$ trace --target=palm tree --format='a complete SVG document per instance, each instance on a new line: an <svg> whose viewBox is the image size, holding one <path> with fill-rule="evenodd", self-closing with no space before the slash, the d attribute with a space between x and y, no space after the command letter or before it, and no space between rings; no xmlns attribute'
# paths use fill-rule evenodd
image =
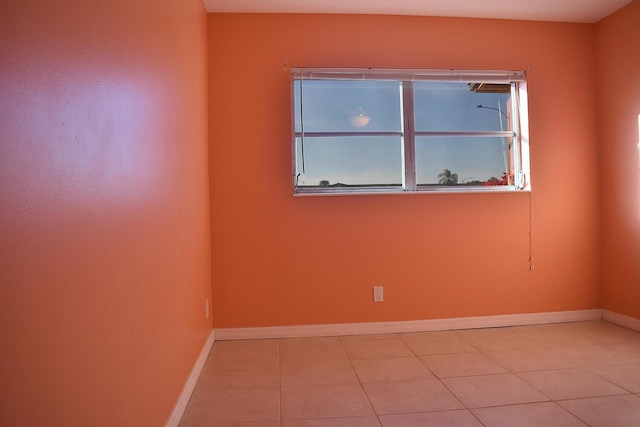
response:
<svg viewBox="0 0 640 427"><path fill-rule="evenodd" d="M448 169L444 169L443 172L439 173L438 176L438 183L441 185L456 185L458 181L458 175L454 173L453 173Z"/></svg>

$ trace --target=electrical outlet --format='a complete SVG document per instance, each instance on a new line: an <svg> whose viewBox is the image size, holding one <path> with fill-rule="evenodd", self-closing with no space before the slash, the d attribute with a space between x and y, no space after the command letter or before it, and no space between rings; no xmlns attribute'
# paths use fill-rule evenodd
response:
<svg viewBox="0 0 640 427"><path fill-rule="evenodd" d="M209 299L206 299L205 304L205 318L208 319L209 319L209 312L210 314L209 305Z"/></svg>
<svg viewBox="0 0 640 427"><path fill-rule="evenodd" d="M383 286L374 286L373 289L373 301L376 302L383 302L384 298L383 293Z"/></svg>

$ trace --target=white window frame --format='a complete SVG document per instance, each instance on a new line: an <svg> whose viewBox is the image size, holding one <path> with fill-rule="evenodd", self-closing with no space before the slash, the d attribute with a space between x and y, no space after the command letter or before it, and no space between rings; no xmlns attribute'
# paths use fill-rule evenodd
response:
<svg viewBox="0 0 640 427"><path fill-rule="evenodd" d="M430 193L495 192L531 191L530 177L528 105L526 76L524 71L501 71L489 70L483 71L424 69L382 69L340 68L291 68L292 137L293 195L368 194L386 193L403 194ZM314 132L296 131L295 124L296 111L295 98L295 82L300 80L302 89L305 80L388 80L401 82L401 114L402 130L398 132L355 131L351 132ZM298 186L297 147L296 138L327 136L332 137L359 136L400 136L402 141L403 177L402 186L354 186L344 187ZM414 127L413 81L443 81L506 84L512 85L509 130L503 131L472 132L452 131L416 131ZM484 186L459 184L430 186L418 185L416 180L415 138L419 136L504 137L512 138L509 163L513 173L509 185Z"/></svg>

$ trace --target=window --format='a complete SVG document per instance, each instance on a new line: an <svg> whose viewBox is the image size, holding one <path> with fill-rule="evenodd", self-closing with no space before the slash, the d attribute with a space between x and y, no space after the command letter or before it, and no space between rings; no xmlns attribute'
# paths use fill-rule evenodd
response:
<svg viewBox="0 0 640 427"><path fill-rule="evenodd" d="M508 191L529 189L529 165L526 84L524 72L491 71L336 69L297 69L292 69L293 99L293 194L462 191Z"/></svg>

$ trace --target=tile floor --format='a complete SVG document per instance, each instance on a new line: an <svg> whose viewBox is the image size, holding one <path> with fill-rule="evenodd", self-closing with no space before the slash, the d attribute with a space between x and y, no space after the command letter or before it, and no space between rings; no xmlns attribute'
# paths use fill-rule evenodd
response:
<svg viewBox="0 0 640 427"><path fill-rule="evenodd" d="M533 326L396 334L293 339L222 341L215 342L181 422L181 427L338 427L519 426L576 426L609 427L640 426L640 333L602 321Z"/></svg>

